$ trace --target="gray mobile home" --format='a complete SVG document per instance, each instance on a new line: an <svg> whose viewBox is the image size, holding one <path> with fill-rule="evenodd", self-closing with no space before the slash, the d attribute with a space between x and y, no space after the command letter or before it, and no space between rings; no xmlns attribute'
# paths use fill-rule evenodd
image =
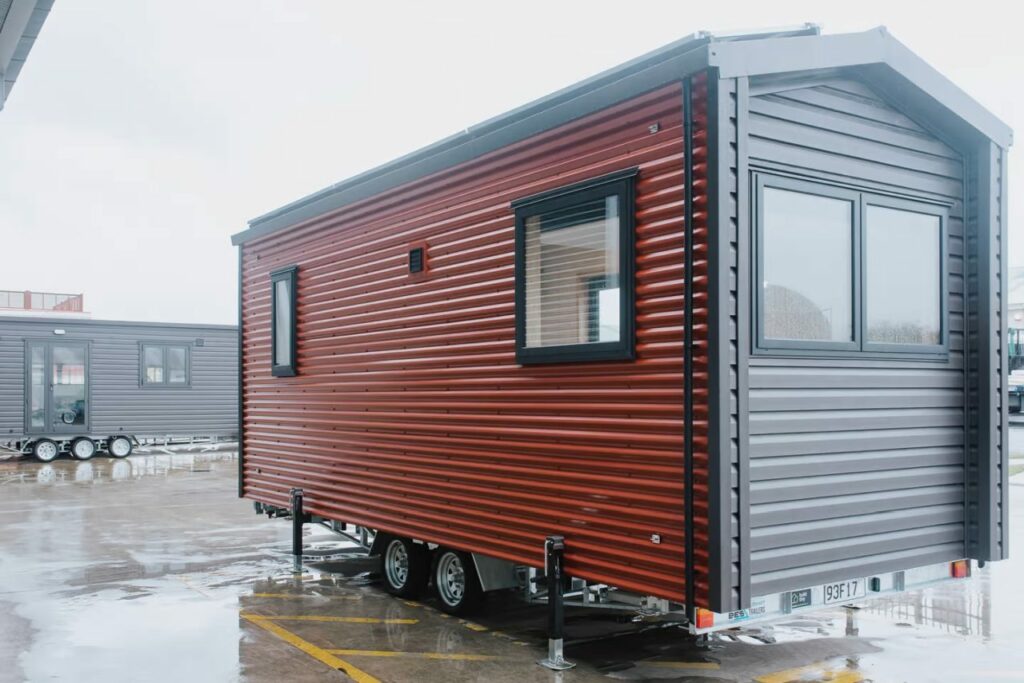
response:
<svg viewBox="0 0 1024 683"><path fill-rule="evenodd" d="M140 440L157 439L231 438L237 433L237 327L112 321L54 317L0 317L0 445L48 461L65 451L83 460L101 450L117 457L125 457Z"/></svg>

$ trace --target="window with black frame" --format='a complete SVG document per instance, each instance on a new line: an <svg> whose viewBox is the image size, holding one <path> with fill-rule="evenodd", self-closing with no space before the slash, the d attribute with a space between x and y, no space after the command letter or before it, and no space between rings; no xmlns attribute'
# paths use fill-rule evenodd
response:
<svg viewBox="0 0 1024 683"><path fill-rule="evenodd" d="M140 354L142 361L141 383L147 387L185 387L190 385L191 379L190 374L191 368L190 345L186 344L160 343L142 343L140 349Z"/></svg>
<svg viewBox="0 0 1024 683"><path fill-rule="evenodd" d="M945 352L944 321L945 311L944 229L947 207L929 202L883 196L828 184L795 179L758 175L756 179L758 303L757 310L758 348L798 352L904 352L930 354Z"/></svg>
<svg viewBox="0 0 1024 683"><path fill-rule="evenodd" d="M633 325L633 181L637 170L632 169L513 202L516 218L516 356L519 364L627 359L634 357Z"/></svg>
<svg viewBox="0 0 1024 683"><path fill-rule="evenodd" d="M296 376L297 355L296 348L296 310L297 297L296 290L297 268L295 266L271 272L271 346L272 376Z"/></svg>

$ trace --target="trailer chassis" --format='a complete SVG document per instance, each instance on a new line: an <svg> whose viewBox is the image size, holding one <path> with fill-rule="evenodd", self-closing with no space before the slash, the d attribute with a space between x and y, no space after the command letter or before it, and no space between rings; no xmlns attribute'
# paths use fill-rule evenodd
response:
<svg viewBox="0 0 1024 683"><path fill-rule="evenodd" d="M714 632L781 619L791 615L835 607L854 606L875 598L888 597L969 577L972 572L972 562L964 559L893 571L754 597L750 607L722 614L698 607L692 620L685 604L654 596L635 593L602 583L590 583L578 577L561 577L560 559L565 547L561 537L551 536L545 542L546 567L541 568L518 564L470 552L483 591L516 590L527 604L549 605L549 657L539 663L550 668L567 668L571 664L563 659L561 646L563 611L566 607L616 610L632 613L634 621L668 618L660 626L678 625L685 627L691 635L702 638ZM373 529L302 513L300 501L297 515L291 510L256 502L255 511L273 517L287 517L293 520L293 552L297 568L301 566L301 524L316 523L346 538L371 555L382 555L380 540L388 536ZM854 584L858 587L845 597L835 586ZM434 551L441 545L415 540Z"/></svg>

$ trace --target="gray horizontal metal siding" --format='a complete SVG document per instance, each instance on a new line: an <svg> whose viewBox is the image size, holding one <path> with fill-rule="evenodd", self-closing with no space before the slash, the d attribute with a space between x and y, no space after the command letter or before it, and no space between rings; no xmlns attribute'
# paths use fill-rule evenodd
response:
<svg viewBox="0 0 1024 683"><path fill-rule="evenodd" d="M749 570L752 595L800 588L820 582L964 557L965 532L964 235L963 161L961 155L857 81L835 78L801 84L752 83L746 140L751 168L821 178L881 192L925 197L950 203L948 281L949 357L944 361L903 360L898 357L872 360L807 359L753 355L749 364L749 442L741 444L750 465Z"/></svg>
<svg viewBox="0 0 1024 683"><path fill-rule="evenodd" d="M709 265L709 298L712 303L708 335L712 366L709 371L711 395L716 399L713 409L718 417L710 422L709 445L713 464L709 471L709 535L714 540L711 554L712 602L720 612L738 609L742 601L741 554L743 550L739 533L746 496L739 441L743 426L739 418L739 350L737 343L739 304L735 294L738 280L737 259L738 221L735 209L739 196L739 157L737 151L737 127L738 105L746 80L726 79L718 81L710 102L709 131L710 144L709 163L718 170L709 195L712 243Z"/></svg>
<svg viewBox="0 0 1024 683"><path fill-rule="evenodd" d="M971 160L968 181L968 205L971 229L967 243L967 299L976 315L969 316L967 329L968 405L967 504L968 549L970 557L982 560L1004 559L1008 554L1006 530L1008 522L1008 507L1005 502L1008 471L1006 383L1004 379L1006 364L1006 299L1003 294L1006 283L1006 229L1005 216L1006 202L1005 151L986 140L976 148Z"/></svg>
<svg viewBox="0 0 1024 683"><path fill-rule="evenodd" d="M4 334L5 325L0 319L0 438L20 434L23 428L24 394L24 344L19 337Z"/></svg>
<svg viewBox="0 0 1024 683"><path fill-rule="evenodd" d="M90 384L91 433L98 435L114 434L196 436L236 434L237 428L237 332L229 327L166 325L95 321L45 321L0 317L0 435L21 434L24 423L24 348L26 339L85 341L90 343ZM186 388L140 387L140 342L182 343L191 345L191 386ZM65 335L58 337L52 333L55 328L65 329ZM195 345L197 339L203 339L203 346Z"/></svg>

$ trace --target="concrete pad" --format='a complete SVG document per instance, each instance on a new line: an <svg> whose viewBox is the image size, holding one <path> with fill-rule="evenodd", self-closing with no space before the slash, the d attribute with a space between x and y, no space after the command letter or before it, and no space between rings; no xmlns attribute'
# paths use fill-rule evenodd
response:
<svg viewBox="0 0 1024 683"><path fill-rule="evenodd" d="M431 598L400 600L387 595L369 573L374 563L356 553L351 543L320 527L307 526L306 543L311 555L300 573L292 572L289 521L265 519L235 495L236 455L231 452L134 455L123 462L99 457L83 463L63 459L47 465L21 460L0 463L0 681L321 681L325 680L390 681L718 681L803 682L1024 680L1024 628L1016 615L1024 602L1017 560L990 565L969 579L927 591L870 603L860 610L833 609L774 624L722 632L701 649L671 620L637 620L629 613L570 609L567 614L567 657L579 667L557 674L535 664L545 653L545 611L510 594L489 595L482 613L466 620L439 612ZM1014 538L1020 538L1023 485L1011 486Z"/></svg>

